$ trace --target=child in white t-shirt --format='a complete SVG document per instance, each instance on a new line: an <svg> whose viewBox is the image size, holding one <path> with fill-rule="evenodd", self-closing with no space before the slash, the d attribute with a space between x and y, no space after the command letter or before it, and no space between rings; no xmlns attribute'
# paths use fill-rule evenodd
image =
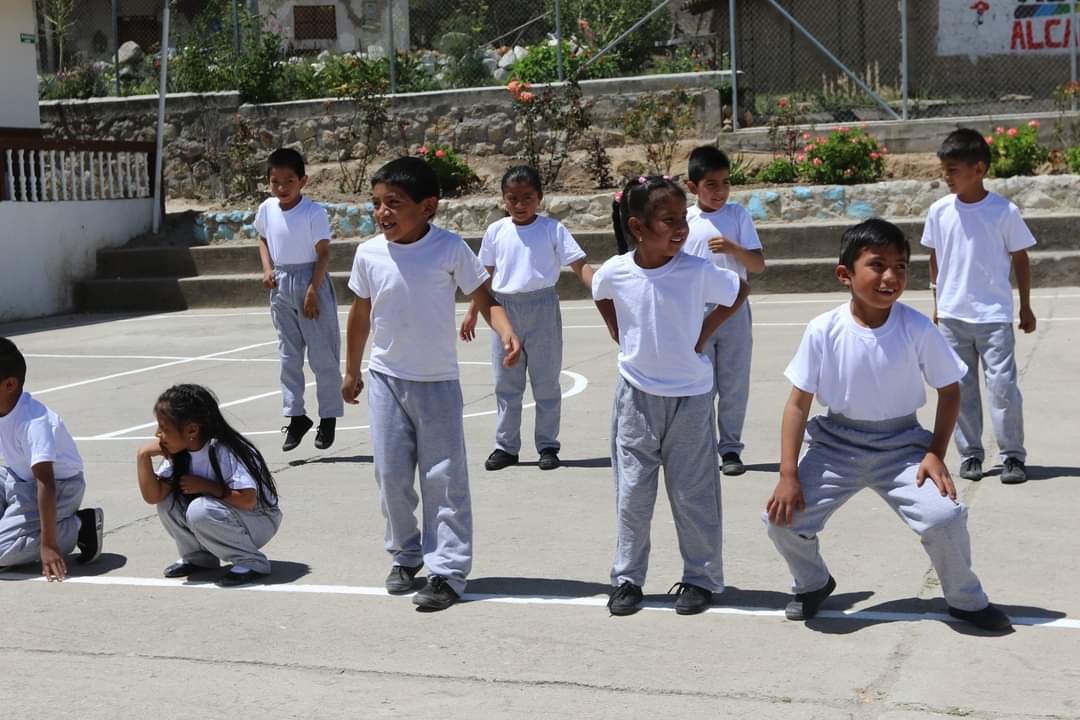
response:
<svg viewBox="0 0 1080 720"><path fill-rule="evenodd" d="M80 551L79 564L91 562L100 555L103 538L103 511L99 508L79 509L85 490L82 460L72 437L60 416L24 391L27 368L24 356L10 339L0 337L0 524L0 570L41 560L43 576L50 581L62 581L68 572L65 557L77 547Z"/></svg>
<svg viewBox="0 0 1080 720"><path fill-rule="evenodd" d="M972 569L966 507L956 501L956 489L943 460L961 400L958 382L967 369L929 319L897 301L906 287L910 246L899 227L875 218L845 231L836 275L851 292L851 301L810 321L797 352L784 373L794 385L782 421L780 478L763 514L769 535L792 572L794 597L784 612L789 620L810 620L837 586L819 552L818 535L833 512L865 486L874 489L919 536L938 576L951 615L988 630L1001 631L1009 628L1010 618L990 603ZM938 390L937 413L933 434L920 427L915 412L926 400L924 380ZM806 421L815 396L829 411ZM804 457L798 459L804 431L810 442Z"/></svg>
<svg viewBox="0 0 1080 720"><path fill-rule="evenodd" d="M505 314L483 286L488 274L461 237L430 223L439 205L439 178L423 159L406 157L386 163L371 179L375 219L383 234L358 245L348 286L356 294L347 321L346 371L341 391L345 401L354 405L363 387L361 363L369 334L372 346L368 366L368 401L374 465L386 527L385 548L394 560L385 587L392 595L412 592L416 575L425 563L430 571L426 585L412 599L421 611L434 611L448 608L462 596L472 561L472 520L463 424L463 404L456 351L455 288L470 296L503 344L506 366L514 365L522 348ZM418 528L415 514L418 497L414 486L419 468L423 524Z"/></svg>
<svg viewBox="0 0 1080 720"><path fill-rule="evenodd" d="M276 149L269 157L269 183L273 195L260 205L255 219L264 284L270 291L271 317L279 339L283 413L290 423L282 429L285 438L282 449L287 452L295 448L314 423L305 413L305 398L304 354L315 376L320 420L314 444L317 449L327 449L334 443L337 420L345 413L341 396L340 335L336 296L328 271L330 231L326 210L300 193L307 180L302 156L293 149Z"/></svg>
<svg viewBox="0 0 1080 720"><path fill-rule="evenodd" d="M968 367L960 385L961 407L954 438L962 459L960 476L974 481L982 478L985 453L982 443L983 418L977 369L982 362L992 425L1003 466L1000 478L1003 483L1014 484L1026 481L1022 394L1019 389L1012 321L1014 312L1010 270L1014 270L1019 291L1019 328L1027 334L1036 331L1036 319L1030 304L1031 275L1027 249L1036 244L1017 207L1005 198L986 190L982 184L991 160L990 147L979 131L963 128L950 133L938 151L945 180L952 193L933 204L928 212L921 244L930 249L931 288L935 290L935 323Z"/></svg>
<svg viewBox="0 0 1080 720"><path fill-rule="evenodd" d="M628 184L620 197L616 235L634 237L635 251L608 259L593 277L593 298L619 348L617 382L612 423L612 464L616 481L617 539L611 578L614 588L607 606L613 615L629 615L639 610L648 563L650 525L662 466L684 564L674 609L680 614L696 614L708 609L714 592L723 592L721 492L715 453L715 421L712 403L713 376L711 360L701 352L711 334L744 303L749 288L736 274L681 250L688 234L685 192L668 178L643 177ZM708 303L718 307L702 320L698 310Z"/></svg>
<svg viewBox="0 0 1080 720"><path fill-rule="evenodd" d="M556 220L536 213L543 196L541 178L536 170L527 165L509 168L502 178L501 187L504 204L509 216L490 225L482 240L479 257L490 277L486 286L506 312L522 345L522 360L509 368L503 367L504 349L497 336L492 337L492 366L494 370L497 413L495 449L486 460L485 468L492 472L518 463L521 443L520 426L527 371L531 384L536 413L534 438L541 470L552 470L559 467L561 400L560 376L563 350L562 323L556 286L562 266L569 266L587 288L591 288L593 272L584 252L566 228ZM475 337L477 308L471 303L460 329L461 338L468 342Z"/></svg>
<svg viewBox="0 0 1080 720"><path fill-rule="evenodd" d="M762 245L749 212L740 205L727 203L731 191L730 172L731 165L728 156L714 145L697 147L689 155L687 188L697 196L697 204L688 210L689 232L684 251L710 260L717 266L735 271L745 282L749 273L761 273L765 267ZM750 303L746 301L729 320L725 321L709 339L704 351L713 363L717 400L718 448L724 475L739 475L746 471L741 456L744 446L742 435L749 395L752 348L752 319Z"/></svg>

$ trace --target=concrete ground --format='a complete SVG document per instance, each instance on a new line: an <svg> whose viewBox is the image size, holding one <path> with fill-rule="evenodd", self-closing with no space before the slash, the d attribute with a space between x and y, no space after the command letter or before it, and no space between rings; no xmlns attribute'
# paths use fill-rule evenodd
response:
<svg viewBox="0 0 1080 720"><path fill-rule="evenodd" d="M475 562L466 603L437 614L417 614L407 598L390 598L380 588L389 565L373 475L365 405L350 407L332 451L316 452L309 434L300 450L282 454L275 337L265 307L136 317L76 316L0 326L29 357L29 390L64 416L87 462L87 502L106 509L105 555L60 585L42 582L35 567L0 575L0 706L4 718L212 718L257 715L269 718L394 717L603 718L620 715L779 718L1080 718L1080 534L1075 530L1080 491L1076 433L1080 393L1073 344L1080 341L1080 287L1035 291L1039 332L1018 339L1032 481L1019 486L957 480L970 514L975 566L992 598L1017 618L1015 633L994 638L949 620L933 573L917 539L873 493L862 493L838 514L823 535L823 550L840 587L819 618L805 624L783 620L789 578L758 517L776 479L780 411L790 388L781 375L809 319L844 300L843 294L754 297L755 355L744 476L724 479L726 590L705 616L677 617L665 593L681 571L669 508L662 492L654 519L649 609L629 618L610 618L604 606L613 542L613 489L607 449L616 352L590 303L566 303L562 470L539 472L529 451L520 467L489 474L481 466L492 445L494 404L486 338L460 349L476 534ZM267 549L276 569L267 585L233 590L160 578L176 549L136 490L134 451L152 433L151 407L160 390L180 380L207 384L218 393L231 419L264 450L281 489L284 525ZM904 300L926 312L927 293L910 291Z"/></svg>

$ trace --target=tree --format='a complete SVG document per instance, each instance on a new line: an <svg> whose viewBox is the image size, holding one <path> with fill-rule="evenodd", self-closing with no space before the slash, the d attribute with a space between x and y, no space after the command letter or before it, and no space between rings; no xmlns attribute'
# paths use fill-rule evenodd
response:
<svg viewBox="0 0 1080 720"><path fill-rule="evenodd" d="M74 29L77 23L77 0L47 0L45 8L45 20L54 37L57 44L58 64L58 70L63 71L65 58L64 51L65 41Z"/></svg>

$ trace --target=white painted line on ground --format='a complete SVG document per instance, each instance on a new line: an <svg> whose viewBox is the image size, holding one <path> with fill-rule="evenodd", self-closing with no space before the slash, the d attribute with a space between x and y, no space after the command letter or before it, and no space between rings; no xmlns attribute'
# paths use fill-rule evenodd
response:
<svg viewBox="0 0 1080 720"><path fill-rule="evenodd" d="M31 389L32 393L35 397L45 394L130 375L142 373L177 365L202 360L212 359L221 356L268 345L277 344L277 339L273 341L258 343L187 359L173 361L128 371L120 372L54 387L42 389Z"/></svg>
<svg viewBox="0 0 1080 720"><path fill-rule="evenodd" d="M101 359L132 360L175 360L194 361L202 359L196 356L137 355L106 355L84 354L64 354L32 353L23 355L28 358L53 359L79 359L96 360ZM212 359L217 362L257 362L280 363L280 358L233 358L220 357Z"/></svg>
<svg viewBox="0 0 1080 720"><path fill-rule="evenodd" d="M392 598L399 603L403 596L391 596L381 587L305 584L297 583L262 585L257 584L232 588L223 588L210 582L192 582L181 579L147 578L105 575L99 576L67 577L63 584L132 587L140 587L282 594L339 595ZM549 606L606 607L608 596L573 597L550 595L519 595L466 592L463 596L465 602ZM818 613L817 618L859 622L890 622L934 620L952 623L963 622L945 613L934 612L922 613L888 612L868 610L823 610ZM783 618L784 610L764 607L715 606L705 610L707 614L777 618ZM1070 618L1012 617L1013 625L1055 629L1080 630L1080 620ZM39 575L24 573L8 573L0 575L0 580L46 582L45 578ZM674 604L649 601L642 604L642 610L672 612Z"/></svg>

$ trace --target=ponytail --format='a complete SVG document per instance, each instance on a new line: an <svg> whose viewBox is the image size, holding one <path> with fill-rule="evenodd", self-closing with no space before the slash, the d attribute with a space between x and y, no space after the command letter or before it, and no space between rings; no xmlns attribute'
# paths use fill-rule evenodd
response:
<svg viewBox="0 0 1080 720"><path fill-rule="evenodd" d="M633 249L637 243L629 228L629 221L632 216L646 223L652 214L654 202L662 191L685 199L685 191L668 176L641 176L628 182L622 191L617 193L612 204L612 220L618 254L623 254Z"/></svg>

